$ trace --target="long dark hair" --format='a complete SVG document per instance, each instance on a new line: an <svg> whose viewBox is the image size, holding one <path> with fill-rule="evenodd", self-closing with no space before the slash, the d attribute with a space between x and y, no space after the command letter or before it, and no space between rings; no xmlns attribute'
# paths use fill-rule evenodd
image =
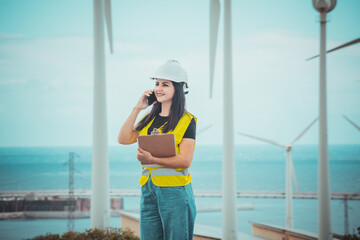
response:
<svg viewBox="0 0 360 240"><path fill-rule="evenodd" d="M184 83L177 83L172 81L172 83L175 89L174 97L173 97L168 120L163 127L162 130L163 133L166 133L170 131L174 130L178 122L183 115L185 112L186 114L185 105L185 95L183 87ZM149 122L157 116L161 111L161 103L157 102L157 103L153 105L151 112L142 119L139 123L135 130L139 131L149 124Z"/></svg>

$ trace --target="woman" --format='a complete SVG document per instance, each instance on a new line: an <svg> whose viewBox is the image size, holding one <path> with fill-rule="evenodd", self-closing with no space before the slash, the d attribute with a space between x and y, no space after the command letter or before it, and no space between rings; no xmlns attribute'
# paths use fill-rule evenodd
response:
<svg viewBox="0 0 360 240"><path fill-rule="evenodd" d="M187 86L187 74L177 61L173 60L169 60L159 68L155 74L151 79L156 80L155 89L145 91L132 111L130 115L121 128L118 138L119 144L131 144L136 142L139 135L150 135L155 128L163 134L168 134L173 133L175 137L177 155L173 157L163 158L158 158L151 155L151 153L140 148L137 151L137 158L142 165L142 174L140 178L141 191L140 220L140 225L141 239L144 240L172 239L177 240L192 239L196 213L196 209L191 184L191 176L188 170L191 164L195 145L196 125L196 118L185 110L185 96L184 87ZM140 112L148 107L147 98L154 92L157 100L152 104L152 110L134 127L137 116Z"/></svg>

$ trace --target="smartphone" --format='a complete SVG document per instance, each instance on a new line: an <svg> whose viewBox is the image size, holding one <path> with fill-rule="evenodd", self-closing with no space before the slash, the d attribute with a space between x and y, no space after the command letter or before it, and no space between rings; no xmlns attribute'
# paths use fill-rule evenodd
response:
<svg viewBox="0 0 360 240"><path fill-rule="evenodd" d="M147 97L148 106L149 104L150 106L153 102L157 101L154 91L152 94L151 93L149 97Z"/></svg>

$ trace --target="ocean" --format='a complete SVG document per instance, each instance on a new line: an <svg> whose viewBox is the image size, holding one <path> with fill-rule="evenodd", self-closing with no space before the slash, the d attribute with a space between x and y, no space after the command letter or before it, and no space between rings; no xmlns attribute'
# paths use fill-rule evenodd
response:
<svg viewBox="0 0 360 240"><path fill-rule="evenodd" d="M69 159L69 152L76 152L79 156L74 159L74 189L91 189L91 171L92 147L1 147L0 152L0 191L9 190L29 190L68 189L69 169L66 163ZM277 191L285 191L285 150L276 146L264 145L237 145L235 149L236 171L236 185L238 190ZM329 145L330 179L330 192L360 192L360 145ZM222 146L213 146L197 145L190 171L192 175L192 186L194 190L220 190L222 186ZM136 158L136 146L119 146L109 146L110 180L110 189L140 189L138 180L141 172L141 168ZM237 203L254 203L254 210L238 211L238 230L245 233L251 234L251 222L266 223L285 227L285 199L261 198L238 198ZM38 220L8 220L0 221L0 239L21 239L33 237L47 232L56 233L62 233L67 231L67 220L58 219L48 220L36 219ZM300 192L317 192L317 163L318 149L317 145L294 145L292 155L298 184ZM310 232L316 233L318 224L317 213L318 203L316 199L293 199L293 208L294 228ZM332 231L344 235L344 203L340 200L331 200ZM360 226L360 201L348 201L349 209L349 233ZM196 223L221 227L221 212L197 213ZM211 197L196 197L196 203L198 207L221 204L221 198ZM139 209L139 197L125 197L124 209ZM90 228L90 219L76 219L75 224L75 231L81 231ZM111 227L119 227L121 219L117 217L111 217Z"/></svg>

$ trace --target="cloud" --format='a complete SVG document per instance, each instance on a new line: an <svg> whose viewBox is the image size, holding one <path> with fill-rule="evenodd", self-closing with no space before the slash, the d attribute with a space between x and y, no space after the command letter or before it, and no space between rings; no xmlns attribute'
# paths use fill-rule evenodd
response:
<svg viewBox="0 0 360 240"><path fill-rule="evenodd" d="M83 82L90 71L92 59L92 44L91 39L80 37L34 38L21 38L22 41L12 40L2 32L0 39L3 42L0 46L0 70L2 74L0 76L0 82L18 81L15 79L41 79L50 80L50 86L54 87L60 81L52 79L67 79L73 82Z"/></svg>
<svg viewBox="0 0 360 240"><path fill-rule="evenodd" d="M318 48L318 39L290 31L274 30L257 32L233 39L233 74L235 130L246 128L249 133L272 136L278 136L279 141L289 139L317 115L318 83L318 62L305 62L305 59L314 54ZM121 122L125 120L143 90L153 87L153 83L147 78L164 62L171 57L179 60L189 74L190 93L187 97L187 109L199 117L199 128L212 124L219 125L210 129L199 138L205 144L218 144L221 138L222 115L223 57L222 37L219 37L216 62L213 100L209 99L208 48L205 39L200 39L192 45L188 45L184 48L167 45L164 47L163 42L152 43L142 40L132 42L114 41L115 53L110 55L106 41L106 79L109 127L109 132L117 132ZM7 36L2 32L0 39L7 39L0 47L0 91L8 87L25 86L28 92L40 91L44 95L29 94L36 97L41 105L51 117L61 119L61 117L77 117L77 121L89 123L89 118L93 105L93 55L92 38L71 36L47 38L28 38L21 36ZM338 89L338 99L353 100L353 95L343 98L349 90L329 84L329 89ZM345 69L349 73L359 72L352 69ZM338 69L342 69L345 62L341 62ZM341 106L332 105L330 111ZM330 41L328 45L335 45L339 43ZM352 103L348 108L356 111ZM329 78L335 75L329 70ZM334 96L329 95L329 103ZM354 77L347 81L354 82ZM18 40L10 41L11 37ZM284 129L280 133L277 129Z"/></svg>
<svg viewBox="0 0 360 240"><path fill-rule="evenodd" d="M65 116L68 117L72 117L81 115L85 115L89 113L89 109L83 108L84 107L74 106L74 107L62 108L55 109L53 112L55 115Z"/></svg>
<svg viewBox="0 0 360 240"><path fill-rule="evenodd" d="M21 34L15 34L4 32L0 32L0 42L2 42L8 40L24 39L25 37L25 35Z"/></svg>
<svg viewBox="0 0 360 240"><path fill-rule="evenodd" d="M306 56L310 55L315 52L318 44L316 39L306 37L294 32L277 30L267 31L260 32L241 38L235 39L234 44L235 60L239 61L240 66L243 72L250 74L257 73L261 73L276 74L288 72L298 71L300 64L304 66L305 62Z"/></svg>
<svg viewBox="0 0 360 240"><path fill-rule="evenodd" d="M67 84L67 82L63 79L59 77L57 78L51 79L50 81L46 81L46 84L44 88L48 91L56 91L64 89Z"/></svg>
<svg viewBox="0 0 360 240"><path fill-rule="evenodd" d="M2 80L0 77L0 86L3 85L8 85L25 84L28 82L28 79L15 79L11 80L7 79Z"/></svg>

